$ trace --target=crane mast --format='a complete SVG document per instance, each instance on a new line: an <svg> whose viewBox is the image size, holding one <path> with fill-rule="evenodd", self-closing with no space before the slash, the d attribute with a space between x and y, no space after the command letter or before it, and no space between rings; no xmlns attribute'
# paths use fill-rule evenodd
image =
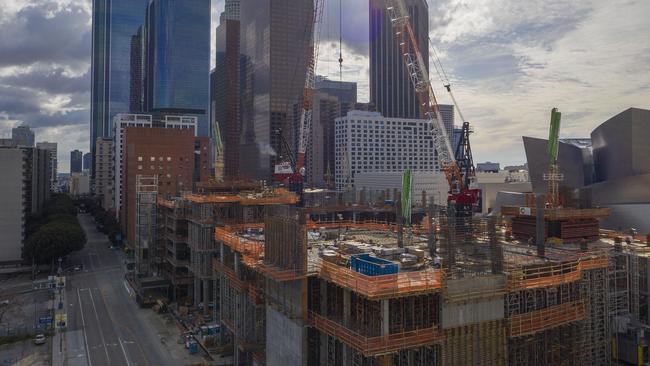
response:
<svg viewBox="0 0 650 366"><path fill-rule="evenodd" d="M476 206L480 196L480 191L470 186L468 177L464 176L458 163L449 139L440 113L439 106L430 82L425 61L419 48L410 20L408 12L403 0L386 0L386 7L398 45L410 79L413 85L424 116L431 128L433 143L437 153L440 170L444 172L449 185L449 193L448 202L453 202L458 206L462 207L461 215L467 216L473 213L465 208ZM463 164L471 163L471 150L467 149L469 156L461 154ZM470 124L467 124L466 129L468 130ZM445 86L450 92L450 87ZM471 171L466 169L465 173Z"/></svg>
<svg viewBox="0 0 650 366"><path fill-rule="evenodd" d="M434 146L438 154L438 161L440 168L445 174L450 187L450 194L459 194L464 187L459 168L456 163L453 150L444 126L436 98L430 83L428 73L411 24L407 9L402 0L386 0L387 10L409 77L414 87L422 111L431 129Z"/></svg>
<svg viewBox="0 0 650 366"><path fill-rule="evenodd" d="M286 140L282 143L284 148L290 156L290 169L286 168L287 162L276 165L275 170L277 179L281 182L287 183L297 191L301 195L304 180L305 170L305 154L307 147L312 124L313 98L315 87L315 71L318 58L319 42L320 31L318 25L322 21L323 7L324 0L314 0L314 6L312 17L309 22L311 26L309 30L309 34L311 46L308 49L307 56L305 82L302 99L302 109L298 129L297 150L294 156L292 150Z"/></svg>

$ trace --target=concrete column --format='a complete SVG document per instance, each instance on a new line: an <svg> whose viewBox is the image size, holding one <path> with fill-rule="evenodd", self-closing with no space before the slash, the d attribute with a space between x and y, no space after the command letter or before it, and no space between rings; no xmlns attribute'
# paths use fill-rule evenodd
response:
<svg viewBox="0 0 650 366"><path fill-rule="evenodd" d="M210 280L206 279L205 279L201 282L203 282L203 301L204 305L203 312L204 316L207 316L209 313L209 309L210 295L209 297L210 291Z"/></svg>
<svg viewBox="0 0 650 366"><path fill-rule="evenodd" d="M238 277L239 279L240 273L240 266L239 268L240 260L240 253L236 252L234 254L234 271L235 273Z"/></svg>
<svg viewBox="0 0 650 366"><path fill-rule="evenodd" d="M347 327L351 326L350 325L351 309L351 291L347 289L343 289L343 324Z"/></svg>
<svg viewBox="0 0 650 366"><path fill-rule="evenodd" d="M346 328L349 328L351 323L351 291L347 289L343 289L343 323ZM352 350L350 350L348 346L344 344L342 355L343 355L343 365L347 366L351 365L352 361Z"/></svg>
<svg viewBox="0 0 650 366"><path fill-rule="evenodd" d="M194 307L197 307L200 302L201 285L201 281L197 275L195 273L194 280L194 295L193 297Z"/></svg>
<svg viewBox="0 0 650 366"><path fill-rule="evenodd" d="M327 311L327 281L323 279L320 279L320 307L321 315L326 316L327 316L328 312Z"/></svg>
<svg viewBox="0 0 650 366"><path fill-rule="evenodd" d="M390 328L389 325L389 319L390 321L389 312L389 300L387 299L382 299L380 304L381 308L381 335L386 337L389 333Z"/></svg>

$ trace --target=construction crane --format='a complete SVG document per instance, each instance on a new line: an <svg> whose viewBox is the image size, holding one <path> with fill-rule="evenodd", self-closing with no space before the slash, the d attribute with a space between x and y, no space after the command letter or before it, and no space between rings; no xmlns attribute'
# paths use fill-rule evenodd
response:
<svg viewBox="0 0 650 366"><path fill-rule="evenodd" d="M214 170L214 180L218 182L223 181L224 177L224 155L222 139L218 121L214 121L213 126L213 144L214 148L213 152Z"/></svg>
<svg viewBox="0 0 650 366"><path fill-rule="evenodd" d="M314 0L314 7L311 22L310 37L311 47L308 48L305 84L303 91L303 96L302 111L298 129L297 150L294 157L293 151L280 132L281 143L287 154L291 156L288 161L284 161L275 166L275 176L278 181L282 183L288 184L295 189L297 193L301 194L304 182L305 170L305 154L311 129L312 120L313 97L315 86L315 71L318 58L320 31L319 25L322 21L323 8L324 0Z"/></svg>
<svg viewBox="0 0 650 366"><path fill-rule="evenodd" d="M438 162L440 166L440 170L444 172L449 186L448 202L457 206L457 215L471 215L473 210L466 207L476 207L480 196L480 190L473 187L473 164L469 147L469 124L466 125L467 134L466 139L467 150L461 151L462 165L472 164L472 168L462 170L447 135L437 101L430 82L425 62L423 58L412 27L406 6L402 0L386 0L387 10L408 74L413 85L425 118L431 128L433 144L438 156ZM451 92L451 87L444 86Z"/></svg>

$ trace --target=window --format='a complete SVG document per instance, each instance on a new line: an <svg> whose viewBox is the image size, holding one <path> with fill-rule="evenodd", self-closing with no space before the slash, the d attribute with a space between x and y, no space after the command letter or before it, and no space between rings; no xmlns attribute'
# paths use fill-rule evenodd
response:
<svg viewBox="0 0 650 366"><path fill-rule="evenodd" d="M151 156L153 157L150 157L150 161L153 161L151 162L155 161L155 157Z"/></svg>
<svg viewBox="0 0 650 366"><path fill-rule="evenodd" d="M143 160L142 156L138 156L138 161L142 161Z"/></svg>

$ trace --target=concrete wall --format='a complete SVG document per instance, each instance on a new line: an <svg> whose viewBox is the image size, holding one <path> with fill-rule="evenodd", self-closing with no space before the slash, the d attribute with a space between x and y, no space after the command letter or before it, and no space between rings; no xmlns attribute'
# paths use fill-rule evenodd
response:
<svg viewBox="0 0 650 366"><path fill-rule="evenodd" d="M473 324L494 320L503 319L504 315L504 303L503 290L505 286L505 275L488 275L490 276L470 277L460 279L448 280L445 293L443 293L443 300L441 312L441 326L444 329Z"/></svg>
<svg viewBox="0 0 650 366"><path fill-rule="evenodd" d="M532 187L531 183L479 183L478 185L482 192L482 213L488 213L489 209L496 211L500 211L500 207L496 207L498 193L503 191L510 192L532 192Z"/></svg>
<svg viewBox="0 0 650 366"><path fill-rule="evenodd" d="M2 179L0 179L0 262L21 261L21 252L23 237L24 213L24 199L23 166L24 162L23 157L23 151L19 149L0 149L0 172L2 172Z"/></svg>
<svg viewBox="0 0 650 366"><path fill-rule="evenodd" d="M270 306L266 306L266 364L269 366L287 366L291 365L299 366L307 364L306 346L306 329L297 323L291 320Z"/></svg>

